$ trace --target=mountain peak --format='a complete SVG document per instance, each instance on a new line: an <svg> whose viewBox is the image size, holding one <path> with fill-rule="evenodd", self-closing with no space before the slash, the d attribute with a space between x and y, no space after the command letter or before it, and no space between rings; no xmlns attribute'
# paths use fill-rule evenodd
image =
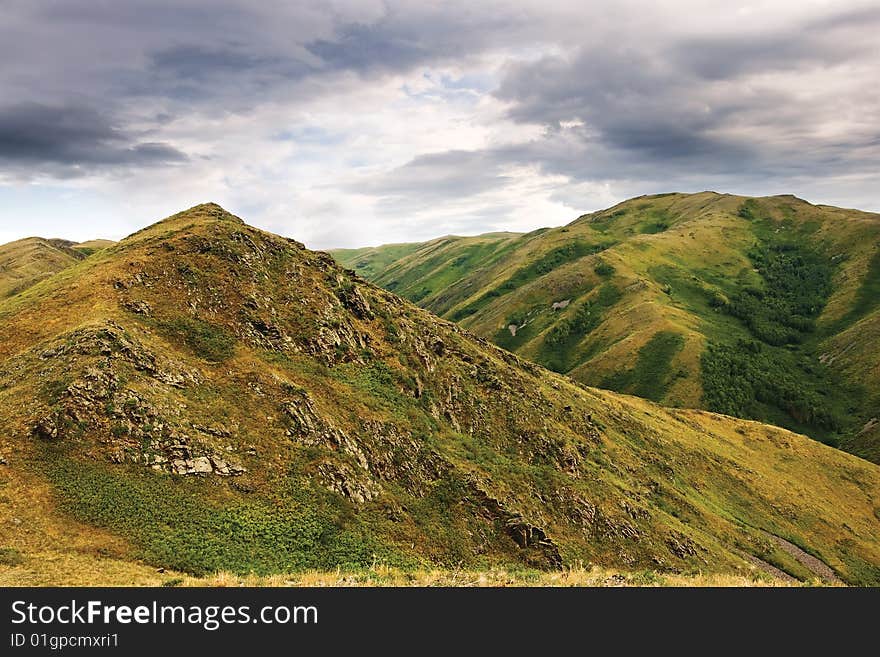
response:
<svg viewBox="0 0 880 657"><path fill-rule="evenodd" d="M245 225L244 221L239 217L229 212L217 203L211 202L206 202L169 216L128 236L124 241L137 240L147 237L153 236L158 232L164 232L170 229L183 228L193 225L206 225L224 222L240 225Z"/></svg>
<svg viewBox="0 0 880 657"><path fill-rule="evenodd" d="M218 204L213 202L206 202L192 207L174 215L163 221L186 219L202 221L229 221L240 224L245 224L242 219L226 210Z"/></svg>

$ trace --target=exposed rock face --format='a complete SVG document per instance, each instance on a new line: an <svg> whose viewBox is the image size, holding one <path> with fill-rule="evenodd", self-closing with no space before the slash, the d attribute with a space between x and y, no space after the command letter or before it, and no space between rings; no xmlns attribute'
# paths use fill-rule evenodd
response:
<svg viewBox="0 0 880 657"><path fill-rule="evenodd" d="M149 393L125 387L120 381L128 369L144 373L152 378L155 386L179 389L200 384L204 378L198 370L186 368L171 360L159 357L117 323L110 322L102 325L79 329L62 337L55 346L41 352L40 360L51 362L75 355L78 368L68 374L78 374L58 393L50 410L33 421L32 435L44 440L77 440L91 431L100 434L112 461L140 463L153 469L184 475L205 475L234 476L247 472L243 466L229 461L206 442L193 439L185 433L187 422L182 416L182 409L150 402ZM229 438L229 432L192 424L193 430Z"/></svg>
<svg viewBox="0 0 880 657"><path fill-rule="evenodd" d="M529 549L536 553L531 559L537 565L545 567L560 567L563 563L558 547L547 536L542 528L529 522L520 514L506 509L504 503L492 497L481 488L481 484L474 478L469 478L469 483L472 496L476 502L492 519L500 521L508 534L521 549Z"/></svg>
<svg viewBox="0 0 880 657"><path fill-rule="evenodd" d="M351 311L354 315L360 319L367 320L373 319L374 315L367 300L357 287L348 277L341 275L337 275L334 290L337 297L345 308Z"/></svg>
<svg viewBox="0 0 880 657"><path fill-rule="evenodd" d="M149 303L142 301L124 301L122 305L128 310L134 313L148 316L152 313L152 309Z"/></svg>
<svg viewBox="0 0 880 657"><path fill-rule="evenodd" d="M102 325L79 329L66 336L55 346L42 352L41 359L55 359L73 354L85 356L105 356L109 362L121 360L138 370L146 373L162 383L177 387L200 383L200 375L197 370L187 369L166 358L160 358L134 339L117 323L110 321ZM86 385L86 392L94 393L107 388L108 382L96 381L97 388ZM102 374L93 372L90 376L100 378Z"/></svg>
<svg viewBox="0 0 880 657"><path fill-rule="evenodd" d="M302 445L319 446L347 455L352 463L345 467L321 466L321 473L330 488L347 496L359 504L373 499L381 488L381 481L395 481L414 495L423 494L428 486L439 478L448 467L441 458L408 432L403 432L393 424L369 420L363 421L355 434L351 435L335 427L328 417L320 415L307 392L299 390L295 398L284 402L282 408L287 426L286 433ZM355 483L345 484L350 479Z"/></svg>
<svg viewBox="0 0 880 657"><path fill-rule="evenodd" d="M213 472L213 467L210 459L204 456L200 456L192 459L177 459L172 462L172 466L177 474L209 474Z"/></svg>
<svg viewBox="0 0 880 657"><path fill-rule="evenodd" d="M326 463L318 466L318 472L323 484L333 491L348 498L355 503L360 504L371 501L380 495L381 489L372 480L365 476L363 472L358 472L350 466L344 464Z"/></svg>

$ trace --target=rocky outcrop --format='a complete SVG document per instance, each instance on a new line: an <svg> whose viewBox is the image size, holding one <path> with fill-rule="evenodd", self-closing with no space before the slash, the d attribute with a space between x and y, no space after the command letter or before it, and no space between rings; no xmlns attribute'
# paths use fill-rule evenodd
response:
<svg viewBox="0 0 880 657"><path fill-rule="evenodd" d="M395 482L415 497L422 497L428 492L432 484L449 472L449 464L430 448L425 441L391 423L367 420L363 422L357 433L359 448L365 456L368 472L378 480Z"/></svg>
<svg viewBox="0 0 880 657"><path fill-rule="evenodd" d="M41 352L39 358L50 366L59 358L74 356L78 365L73 378L59 390L50 407L33 421L31 434L38 439L50 441L77 441L86 434L98 435L109 459L115 463L132 462L177 475L200 475L237 476L246 472L246 468L227 455L236 450L230 445L224 450L212 446L209 441L196 439L185 429L188 422L180 408L165 402L151 401L149 392L128 387L123 384L126 367L154 378L156 386L178 389L200 383L204 379L198 371L185 368L166 358L158 358L119 324L109 322L104 325L82 328L65 335L52 347ZM213 439L231 437L230 431L196 424L190 427ZM48 369L47 376L59 376Z"/></svg>
<svg viewBox="0 0 880 657"><path fill-rule="evenodd" d="M210 456L197 456L192 458L174 459L169 463L164 457L154 456L146 462L152 465L153 469L169 471L178 475L205 475L214 474L220 476L235 476L243 474L247 471L243 466L232 464L223 458L215 454Z"/></svg>
<svg viewBox="0 0 880 657"><path fill-rule="evenodd" d="M394 481L415 496L424 495L430 485L448 470L446 462L409 432L402 430L394 424L368 420L363 421L356 431L349 432L338 429L331 420L320 414L307 391L298 391L282 405L287 435L306 446L318 446L344 455L352 464L344 468L325 468L324 480L331 489L346 495L357 502L373 499L381 489L381 481ZM342 485L347 478L355 482L351 485ZM353 497L348 494L353 491L358 492Z"/></svg>
<svg viewBox="0 0 880 657"><path fill-rule="evenodd" d="M152 315L152 307L148 302L136 300L127 300L122 302L123 307L133 313L148 316Z"/></svg>
<svg viewBox="0 0 880 657"><path fill-rule="evenodd" d="M543 528L525 518L518 512L508 509L504 503L487 493L479 481L473 477L468 477L467 484L470 492L469 497L489 518L500 523L508 535L516 544L519 548L531 552L531 556L528 560L541 567L560 567L563 562L557 546L547 535Z"/></svg>
<svg viewBox="0 0 880 657"><path fill-rule="evenodd" d="M352 362L363 363L362 351L368 348L368 338L357 330L350 322L329 315L320 319L316 333L306 342L306 351L330 366L343 362Z"/></svg>
<svg viewBox="0 0 880 657"><path fill-rule="evenodd" d="M167 358L158 357L116 322L109 321L103 324L78 329L61 337L53 347L42 351L40 358L44 360L57 359L71 354L106 358L107 362L123 361L139 371L146 373L161 383L181 388L199 383L203 380L198 370L186 368Z"/></svg>
<svg viewBox="0 0 880 657"><path fill-rule="evenodd" d="M332 462L325 462L318 467L319 480L329 489L347 498L357 504L363 504L372 500L379 496L381 488L362 471L359 471L351 466L344 463Z"/></svg>

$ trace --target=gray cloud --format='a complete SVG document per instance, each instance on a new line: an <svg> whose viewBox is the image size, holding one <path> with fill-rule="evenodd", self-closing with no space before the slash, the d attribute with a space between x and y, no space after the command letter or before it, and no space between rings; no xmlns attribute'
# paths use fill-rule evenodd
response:
<svg viewBox="0 0 880 657"><path fill-rule="evenodd" d="M306 49L321 60L323 68L355 71L362 74L374 74L392 71L402 71L421 64L445 61L462 61L475 54L500 45L506 45L532 32L534 25L532 12L525 7L498 11L499 7L486 3L482 11L474 7L468 7L466 12L450 3L387 3L381 16L371 23L355 22L341 23L328 38L314 40L306 44Z"/></svg>
<svg viewBox="0 0 880 657"><path fill-rule="evenodd" d="M869 92L880 66L880 54L874 36L880 28L880 9L869 8L744 32L636 40L598 33L589 42L561 53L507 64L493 96L507 104L506 116L515 123L542 126L543 135L519 143L495 145L473 152L452 151L414 158L410 163L389 172L369 189L380 195L392 189L394 206L416 205L421 194L457 199L510 185L510 179L498 173L512 166L536 166L542 173L567 177L574 183L607 182L628 193L711 187L757 193L797 186L799 191L821 180L866 175L875 181L880 152L876 119L880 114L880 97ZM843 79L843 88L814 88Z"/></svg>
<svg viewBox="0 0 880 657"><path fill-rule="evenodd" d="M877 160L876 136L857 129L828 136L826 128L840 121L842 106L857 116L860 111L875 117L880 109L877 96L859 94L875 77L880 60L873 36L880 27L880 11L868 11L831 19L829 29L815 23L755 35L689 38L669 43L611 45L605 42L582 47L569 57L557 56L510 66L495 95L511 105L507 115L515 121L546 126L545 144L533 143L506 151L516 161L533 157L547 170L580 178L625 178L647 174L647 167L666 177L725 175L758 178L769 175L779 177L809 171L820 176L831 167L840 174ZM849 81L848 98L839 98L839 90L812 90L810 75L832 71L836 66ZM558 148L560 123L578 121L585 125L569 132L567 148Z"/></svg>
<svg viewBox="0 0 880 657"><path fill-rule="evenodd" d="M403 209L412 202L411 196L414 190L420 190L415 203L419 206L477 194L510 183L510 178L502 173L500 168L501 158L491 151L447 151L418 156L406 164L369 183L356 185L352 189L380 197L387 206Z"/></svg>
<svg viewBox="0 0 880 657"><path fill-rule="evenodd" d="M315 71L313 67L290 54L249 52L247 48L239 45L211 46L186 45L162 49L148 54L149 63L145 70L125 74L123 86L125 93L132 96L158 97L184 104L192 108L202 108L207 105L216 106L220 102L224 111L248 111L260 103L277 97L277 88L285 88L289 83L302 80Z"/></svg>
<svg viewBox="0 0 880 657"><path fill-rule="evenodd" d="M150 166L184 161L186 156L168 144L138 141L132 136L113 126L108 117L90 108L73 106L52 107L34 103L21 103L0 108L0 162L38 168L48 165L52 171L63 176L72 174L71 167L117 165Z"/></svg>
<svg viewBox="0 0 880 657"><path fill-rule="evenodd" d="M821 21L809 21L791 26L787 29L729 36L701 37L684 39L670 48L670 59L683 70L711 80L727 79L749 73L790 70L795 71L815 67L829 67L876 54L875 40L865 38L880 27L880 8L864 8L824 17Z"/></svg>
<svg viewBox="0 0 880 657"><path fill-rule="evenodd" d="M0 26L0 57L8 63L0 70L0 97L46 106L33 121L46 117L51 108L63 108L67 118L58 126L35 126L18 140L8 135L0 165L28 174L17 164L26 160L75 161L81 168L118 161L139 162L177 161L172 143L163 155L158 145L121 147L121 134L132 130L159 130L168 120L202 115L214 117L228 113L246 115L269 103L292 107L374 78L445 60L453 61L478 53L504 37L504 27L513 31L529 22L522 16L476 12L463 24L447 7L416 3L398 6L343 2L332 6L319 1L269 7L241 0L169 0L98 4L84 0L46 1L11 0L4 7L4 21ZM79 135L71 133L77 114L83 115ZM101 107L101 113L74 110L70 107ZM95 141L85 139L89 130L102 130ZM59 144L51 145L53 129L58 132Z"/></svg>
<svg viewBox="0 0 880 657"><path fill-rule="evenodd" d="M241 74L251 74L270 67L275 67L276 62L266 57L261 57L245 52L238 52L231 50L210 50L200 46L187 45L169 48L151 54L150 69L158 73L189 80L196 84L204 83L219 75L227 76Z"/></svg>
<svg viewBox="0 0 880 657"><path fill-rule="evenodd" d="M307 50L318 58L330 68L355 70L361 72L371 71L376 69L395 70L413 65L431 58L434 54L411 35L407 37L383 30L383 24L375 25L349 25L342 28L333 40L317 40L306 45Z"/></svg>

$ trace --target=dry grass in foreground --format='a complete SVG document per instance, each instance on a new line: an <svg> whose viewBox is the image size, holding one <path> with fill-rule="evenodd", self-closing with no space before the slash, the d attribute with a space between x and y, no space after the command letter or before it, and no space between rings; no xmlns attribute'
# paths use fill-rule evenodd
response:
<svg viewBox="0 0 880 657"><path fill-rule="evenodd" d="M752 577L718 574L685 575L656 573L651 571L627 573L596 567L569 568L559 571L510 571L502 569L484 571L440 570L405 571L381 565L359 572L311 572L263 577L255 576L240 576L225 572L202 578L184 577L173 583L182 586L201 586L236 587L240 586L309 587L574 587L753 587L822 586L818 580L806 584L792 583L759 575Z"/></svg>

